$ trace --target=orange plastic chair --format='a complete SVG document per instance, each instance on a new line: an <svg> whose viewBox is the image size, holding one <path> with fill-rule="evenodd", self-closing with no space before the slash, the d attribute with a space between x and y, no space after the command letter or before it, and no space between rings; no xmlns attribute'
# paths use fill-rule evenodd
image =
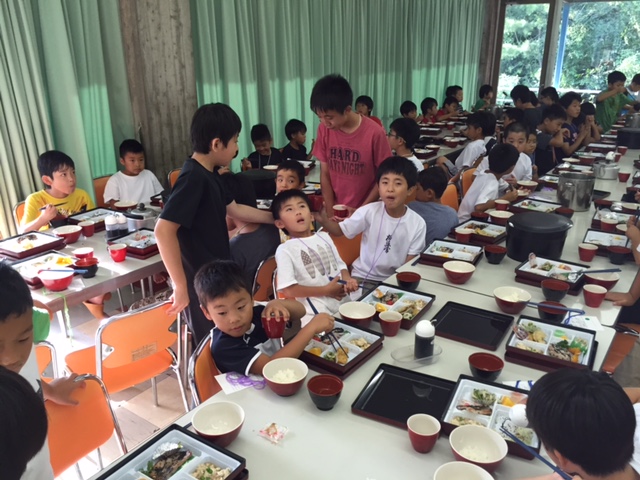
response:
<svg viewBox="0 0 640 480"><path fill-rule="evenodd" d="M617 367L621 364L624 359L632 350L638 338L638 336L634 334L616 332L607 354L602 365L601 370L610 374L614 373ZM637 325L627 324L620 324L620 326L625 327L632 331L637 331Z"/></svg>
<svg viewBox="0 0 640 480"><path fill-rule="evenodd" d="M459 207L458 191L454 184L449 184L445 190L441 198L441 203L450 207L457 211Z"/></svg>
<svg viewBox="0 0 640 480"><path fill-rule="evenodd" d="M360 248L362 233L351 239L344 236L336 236L330 235L341 258L349 268L350 268L353 263L360 255Z"/></svg>
<svg viewBox="0 0 640 480"><path fill-rule="evenodd" d="M17 229L19 230L20 226L20 223L24 215L25 207L25 201L21 201L14 205L12 210L13 212L14 221Z"/></svg>
<svg viewBox="0 0 640 480"><path fill-rule="evenodd" d="M254 301L268 301L274 299L273 278L275 273L276 265L275 257L271 256L260 263L256 272L252 288Z"/></svg>
<svg viewBox="0 0 640 480"><path fill-rule="evenodd" d="M154 404L158 406L156 376L171 368L177 376L185 410L189 412L189 406L184 386L180 379L180 363L170 347L180 340L177 333L181 331L181 323L178 318L176 331L170 330L176 320L176 316L166 314L171 302L164 302L144 308L111 317L102 321L96 333L94 346L72 352L65 357L66 365L71 372L80 373L86 372L97 375L105 384L108 391L112 394L124 390L147 380L151 380ZM103 359L103 348L106 345L114 349Z"/></svg>
<svg viewBox="0 0 640 480"><path fill-rule="evenodd" d="M220 372L213 359L211 353L211 346L212 332L207 337L202 340L190 358L188 372L188 378L193 400L196 406L223 390L215 378Z"/></svg>
<svg viewBox="0 0 640 480"><path fill-rule="evenodd" d="M96 207L108 207L108 204L104 200L104 193L106 186L107 182L111 176L107 175L93 179L93 184L96 202Z"/></svg>
<svg viewBox="0 0 640 480"><path fill-rule="evenodd" d="M461 178L462 186L462 196L464 196L472 184L475 179L475 176L473 175L476 170L476 168L468 168L462 175L462 180Z"/></svg>
<svg viewBox="0 0 640 480"><path fill-rule="evenodd" d="M172 189L176 182L180 174L181 170L181 168L177 168L170 171L167 178L170 189Z"/></svg>
<svg viewBox="0 0 640 480"><path fill-rule="evenodd" d="M56 478L63 472L97 449L100 469L104 468L99 448L105 444L115 433L118 444L122 454L127 453L126 445L118 421L111 408L109 395L102 381L94 375L83 375L87 386L83 389L76 389L73 394L73 398L78 401L78 405L72 406L62 405L49 401L45 402L48 419L48 442L50 453L50 461Z"/></svg>

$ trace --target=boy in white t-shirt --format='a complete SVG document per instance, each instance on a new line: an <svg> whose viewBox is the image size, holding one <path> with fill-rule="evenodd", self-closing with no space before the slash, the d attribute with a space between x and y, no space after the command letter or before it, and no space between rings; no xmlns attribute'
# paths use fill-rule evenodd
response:
<svg viewBox="0 0 640 480"><path fill-rule="evenodd" d="M123 167L123 170L113 175L108 181L105 187L104 194L104 201L111 206L118 201L133 201L137 203L149 203L152 197L162 192L163 188L154 174L150 171L145 169L145 155L143 147L137 140L129 139L122 142L119 149L120 163Z"/></svg>
<svg viewBox="0 0 640 480"><path fill-rule="evenodd" d="M271 207L276 226L284 231L291 238L278 247L275 255L277 266L277 290L287 298L295 298L305 306L307 314L300 320L303 327L315 316L314 307L317 312L335 314L343 298L349 293L358 290L358 284L350 275L346 265L342 260L330 236L324 232L315 233L311 232L312 216L309 201L306 195L298 190L286 190L276 195Z"/></svg>
<svg viewBox="0 0 640 480"><path fill-rule="evenodd" d="M33 342L33 322L32 317L33 301L28 287L18 272L5 262L0 262L0 365L24 377L45 400L61 404L72 405L77 403L71 397L72 392L77 388L84 388L85 382L75 382L77 375L73 374L68 377L56 379L49 383L41 382ZM46 441L42 448L29 462L26 470L20 478L24 480L44 480L53 479L53 473L49 460L49 451Z"/></svg>
<svg viewBox="0 0 640 480"><path fill-rule="evenodd" d="M481 212L495 207L495 200L499 198L510 201L516 200L518 196L517 189L509 189L502 197L499 197L499 180L512 172L519 158L519 153L516 148L508 144L499 144L494 147L489 154L489 169L485 174L477 176L469 189L463 198L458 211L458 218L461 223L469 220L470 216L473 211L477 211Z"/></svg>
<svg viewBox="0 0 640 480"><path fill-rule="evenodd" d="M378 191L381 201L362 206L340 224L328 219L324 210L316 218L329 233L338 236L343 235L350 239L362 233L360 256L353 263L352 276L364 282L380 282L394 274L396 269L422 252L425 246L426 224L420 215L405 206L406 200L416 187L418 175L416 168L410 161L403 157L393 156L382 162L376 173Z"/></svg>

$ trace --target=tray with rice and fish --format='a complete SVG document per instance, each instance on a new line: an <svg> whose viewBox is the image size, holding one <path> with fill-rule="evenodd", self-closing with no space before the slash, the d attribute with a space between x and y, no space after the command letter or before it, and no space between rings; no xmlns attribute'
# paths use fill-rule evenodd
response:
<svg viewBox="0 0 640 480"><path fill-rule="evenodd" d="M455 230L459 228L470 229L474 231L471 235L470 243L475 245L496 244L502 242L506 237L506 227L471 219L457 226L449 232L449 237L454 238L456 235Z"/></svg>
<svg viewBox="0 0 640 480"><path fill-rule="evenodd" d="M378 320L379 313L386 311L396 311L402 315L401 326L402 329L409 330L432 306L435 299L435 295L424 294L417 292L408 292L398 287L382 284L378 288L362 297L359 301L373 305L376 310L375 320Z"/></svg>
<svg viewBox="0 0 640 480"><path fill-rule="evenodd" d="M523 283L534 286L539 287L541 281L549 278L561 280L567 282L570 286L568 293L572 295L578 295L584 283L584 276L582 273L586 272L590 267L587 265L564 261L563 259L555 260L538 257L533 253L529 255L529 259L524 261L515 268L516 277L515 278L516 282Z"/></svg>
<svg viewBox="0 0 640 480"><path fill-rule="evenodd" d="M30 232L0 240L0 255L4 255L12 259L21 259L28 258L46 251L64 247L64 239L60 237L47 233L41 232Z"/></svg>
<svg viewBox="0 0 640 480"><path fill-rule="evenodd" d="M455 260L465 261L475 265L481 259L484 250L479 246L461 243L448 240L433 240L420 255L419 263L434 266L442 266L446 261Z"/></svg>

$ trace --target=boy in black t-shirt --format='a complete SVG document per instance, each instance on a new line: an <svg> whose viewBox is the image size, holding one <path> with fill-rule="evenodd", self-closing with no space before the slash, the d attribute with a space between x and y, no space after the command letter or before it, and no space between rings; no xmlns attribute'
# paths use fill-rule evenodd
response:
<svg viewBox="0 0 640 480"><path fill-rule="evenodd" d="M242 164L243 168L260 169L267 165L277 165L282 161L283 157L279 149L273 148L273 139L268 127L264 124L257 124L252 127L251 132L251 140L256 150L249 155L248 158L243 159Z"/></svg>
<svg viewBox="0 0 640 480"><path fill-rule="evenodd" d="M296 119L291 119L285 126L285 134L289 141L290 142L281 149L282 157L284 159L300 160L303 161L312 159L312 153L308 154L305 146L307 129L305 124L301 121ZM312 152L313 150L314 141L312 141L311 150Z"/></svg>
<svg viewBox="0 0 640 480"><path fill-rule="evenodd" d="M563 134L565 129L561 128L567 117L564 108L558 104L554 104L545 109L542 122L537 129L537 147L535 153L535 164L537 167L539 176L543 176L555 167L561 159L556 156L556 152L554 147L562 147L564 140Z"/></svg>
<svg viewBox="0 0 640 480"><path fill-rule="evenodd" d="M291 320L299 327L301 318L306 313L303 305L294 300L272 300L265 306L254 306L250 286L241 268L232 261L218 260L207 264L200 269L195 278L195 287L203 314L214 324L211 348L212 357L221 372L235 371L246 375L253 374L261 374L263 368L271 359L289 357L297 358L312 338L320 332L331 331L334 327L334 318L325 313L315 315L310 322L297 333L284 347L280 347L280 340L268 338L263 328L261 319L271 316L284 322Z"/></svg>
<svg viewBox="0 0 640 480"><path fill-rule="evenodd" d="M192 157L186 160L155 228L156 239L163 262L174 284L173 304L168 314L176 314L188 307L187 321L196 344L210 332L210 324L199 307L193 283L196 272L200 266L215 259L230 258L229 238L227 233L226 214L240 221L258 223L274 223L271 213L236 203L224 186L215 168L228 166L238 151L237 141L241 126L240 118L229 106L220 103L203 105L194 114L191 125Z"/></svg>

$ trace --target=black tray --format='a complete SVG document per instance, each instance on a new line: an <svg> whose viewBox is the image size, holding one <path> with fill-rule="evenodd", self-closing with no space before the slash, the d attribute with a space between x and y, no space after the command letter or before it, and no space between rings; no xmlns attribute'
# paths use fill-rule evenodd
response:
<svg viewBox="0 0 640 480"><path fill-rule="evenodd" d="M456 384L455 382L424 374L383 363L378 368L353 403L351 407L353 413L401 428L406 428L407 418L417 413L423 413L431 415L437 418L441 418L449 401Z"/></svg>
<svg viewBox="0 0 640 480"><path fill-rule="evenodd" d="M434 317L434 323L436 335L493 351L497 350L501 342L508 332L514 320L512 316L507 315L449 301L442 308Z"/></svg>

